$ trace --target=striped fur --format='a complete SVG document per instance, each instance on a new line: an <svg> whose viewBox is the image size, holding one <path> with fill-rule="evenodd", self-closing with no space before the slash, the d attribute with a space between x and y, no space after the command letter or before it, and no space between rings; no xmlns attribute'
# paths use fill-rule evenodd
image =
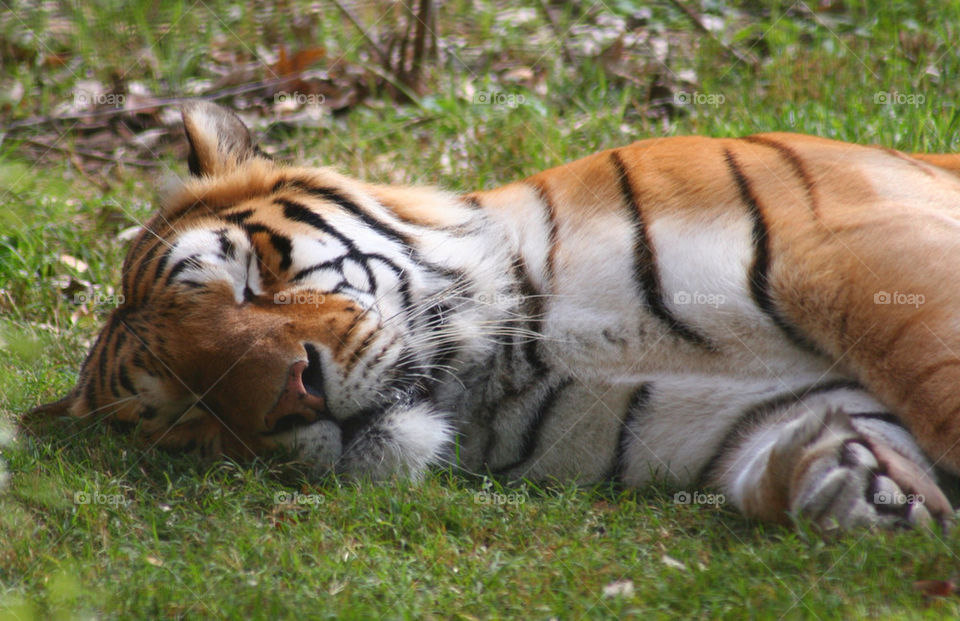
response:
<svg viewBox="0 0 960 621"><path fill-rule="evenodd" d="M952 510L932 477L932 464L960 474L960 288L949 285L960 241L960 156L915 155L788 134L763 134L742 139L678 138L648 140L597 154L497 189L458 197L435 189L375 186L324 169L277 166L257 151L238 117L214 105L198 103L184 109L194 179L172 193L133 244L123 267L124 304L113 313L85 362L75 392L55 407L133 427L147 444L244 458L286 447L323 473L332 469L359 477L417 476L432 463L449 462L509 479L597 481L613 478L633 487L661 478L681 487L718 487L748 516L775 522L800 513L824 527L945 521Z"/></svg>

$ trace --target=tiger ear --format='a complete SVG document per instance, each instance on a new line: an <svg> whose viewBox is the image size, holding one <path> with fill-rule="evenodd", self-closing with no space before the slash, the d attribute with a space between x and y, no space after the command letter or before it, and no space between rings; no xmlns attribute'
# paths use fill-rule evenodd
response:
<svg viewBox="0 0 960 621"><path fill-rule="evenodd" d="M184 103L181 109L185 131L190 147L188 162L190 172L196 176L219 176L229 173L241 163L259 154L247 128L236 114L223 107L211 102L197 100Z"/></svg>

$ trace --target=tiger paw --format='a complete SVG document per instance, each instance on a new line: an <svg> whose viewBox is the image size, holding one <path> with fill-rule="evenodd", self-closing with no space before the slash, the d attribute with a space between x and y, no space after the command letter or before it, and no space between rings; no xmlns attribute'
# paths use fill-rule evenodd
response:
<svg viewBox="0 0 960 621"><path fill-rule="evenodd" d="M789 472L789 510L791 515L808 520L824 531L876 525L886 527L929 525L935 522L945 527L953 516L949 502L927 471L929 465L917 463L875 438L869 438L857 431L850 417L842 411L831 410L824 413L809 413L791 425L791 431L778 441L770 454L769 471Z"/></svg>

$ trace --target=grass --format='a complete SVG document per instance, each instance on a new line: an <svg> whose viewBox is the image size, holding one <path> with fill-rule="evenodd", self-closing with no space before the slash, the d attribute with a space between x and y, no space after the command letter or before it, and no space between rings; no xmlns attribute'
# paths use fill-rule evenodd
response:
<svg viewBox="0 0 960 621"><path fill-rule="evenodd" d="M913 581L956 577L960 534L858 532L826 540L807 531L750 524L729 509L674 503L671 488L626 492L605 488L500 489L490 481L439 471L420 485L357 486L303 481L269 464L202 463L135 449L122 437L96 429L55 429L39 438L22 435L1 449L11 478L0 499L0 619L85 618L610 618L639 615L657 618L932 618L960 615L960 599L925 599ZM506 19L494 2L449 2L440 11L441 32L451 42L419 104L398 105L379 97L340 116L322 116L319 129L262 123L262 142L281 158L325 164L371 180L438 183L460 191L493 186L592 152L643 137L690 133L737 135L769 130L796 131L910 150L960 151L959 3L844 2L840 11L811 13L798 4L704 1L698 9L724 21L723 38L760 59L756 67L734 60L667 3L650 7L624 0L586 15L571 5L557 6L556 20L580 60L571 68L561 60L556 36L537 9ZM111 190L101 190L70 162L25 160L12 133L0 148L0 415L9 427L24 410L67 392L107 307L75 304L76 290L108 297L117 283L125 245L117 236L149 215L158 174L133 171L111 172ZM296 24L311 15L302 2L282 10L226 3L97 2L17 8L0 25L2 80L22 83L28 98L0 108L3 122L52 113L73 95L80 77L107 80L118 69L158 94L175 95L206 74L205 58L215 48L251 61L258 46L309 44ZM361 42L330 5L321 2L310 34L332 62L366 63ZM642 24L640 41L629 43L621 75L579 51L613 42L602 32L611 19ZM477 91L524 97L516 107L474 104ZM650 93L658 83L670 102L680 94L698 103L663 108ZM532 67L538 80L513 82L498 67ZM49 69L41 56L72 53L68 71ZM605 597L604 587L628 579L633 591ZM159 154L170 170L183 174L185 164ZM362 5L358 14L372 24L377 7Z"/></svg>

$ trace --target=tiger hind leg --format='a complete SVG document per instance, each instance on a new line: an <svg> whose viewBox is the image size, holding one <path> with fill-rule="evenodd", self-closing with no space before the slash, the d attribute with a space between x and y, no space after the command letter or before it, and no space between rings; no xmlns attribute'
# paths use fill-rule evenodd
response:
<svg viewBox="0 0 960 621"><path fill-rule="evenodd" d="M908 432L891 417L883 414L847 412L842 405L814 399L785 410L772 421L762 422L742 433L732 449L712 472L710 483L722 489L730 500L748 517L775 522L786 522L792 517L810 521L824 531L876 525L891 527L938 523L945 528L951 520L952 510L949 502L936 483L931 465Z"/></svg>

